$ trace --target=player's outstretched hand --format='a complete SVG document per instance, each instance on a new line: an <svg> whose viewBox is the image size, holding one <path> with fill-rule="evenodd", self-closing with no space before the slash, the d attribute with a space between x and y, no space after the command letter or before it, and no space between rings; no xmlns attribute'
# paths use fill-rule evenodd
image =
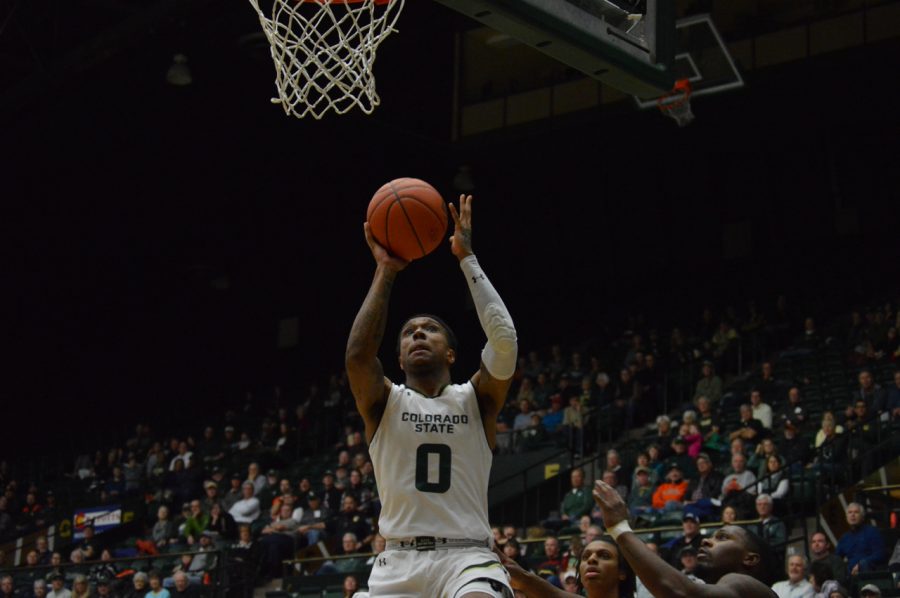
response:
<svg viewBox="0 0 900 598"><path fill-rule="evenodd" d="M451 246L451 251L460 261L473 253L472 244L472 226L471 207L472 195L461 194L459 198L459 210L452 202L449 206L450 212L455 224L454 233L450 238Z"/></svg>
<svg viewBox="0 0 900 598"><path fill-rule="evenodd" d="M364 225L364 230L365 238L371 250L377 264L382 265L394 272L398 272L404 269L409 263L390 254L386 249L377 242L371 232L370 226L367 221Z"/></svg>
<svg viewBox="0 0 900 598"><path fill-rule="evenodd" d="M629 516L628 508L619 494L614 488L602 481L599 480L595 482L593 493L593 498L602 511L602 517L604 526L608 529L623 521L627 521Z"/></svg>
<svg viewBox="0 0 900 598"><path fill-rule="evenodd" d="M525 590L524 581L529 574L529 573L520 567L516 562L505 555L498 547L494 546L493 550L497 555L510 576L510 585L515 590Z"/></svg>

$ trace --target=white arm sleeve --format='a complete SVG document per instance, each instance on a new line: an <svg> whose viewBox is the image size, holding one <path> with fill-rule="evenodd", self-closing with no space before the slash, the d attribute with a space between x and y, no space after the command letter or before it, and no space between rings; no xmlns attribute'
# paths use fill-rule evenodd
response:
<svg viewBox="0 0 900 598"><path fill-rule="evenodd" d="M517 338L513 322L509 313L498 293L484 273L473 254L460 261L461 268L465 275L481 325L487 337L487 343L482 353L482 361L490 374L499 381L511 378L515 371L517 358Z"/></svg>

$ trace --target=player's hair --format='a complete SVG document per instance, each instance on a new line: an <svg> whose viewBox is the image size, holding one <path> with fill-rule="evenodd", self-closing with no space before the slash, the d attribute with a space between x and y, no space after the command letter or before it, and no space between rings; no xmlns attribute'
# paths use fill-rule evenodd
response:
<svg viewBox="0 0 900 598"><path fill-rule="evenodd" d="M777 581L779 568L774 552L768 543L753 531L745 528L740 528L743 532L746 541L745 548L750 551L759 555L760 560L750 574L758 580L768 586L772 585Z"/></svg>
<svg viewBox="0 0 900 598"><path fill-rule="evenodd" d="M600 541L612 545L616 547L619 571L625 574L625 579L619 581L618 588L620 596L633 596L636 590L636 579L634 573L615 540L609 534L605 534L591 541L593 542ZM579 555L575 565L577 585L579 593L584 589L580 575L581 554ZM588 544L585 545L581 552L586 548Z"/></svg>
<svg viewBox="0 0 900 598"><path fill-rule="evenodd" d="M437 316L429 313L418 313L406 318L403 322L398 333L397 340L396 351L399 356L400 350L400 345L403 329L408 322L413 319L423 317L431 319L435 321L443 328L449 347L455 351L458 349L458 343L456 335L450 327L444 320Z"/></svg>

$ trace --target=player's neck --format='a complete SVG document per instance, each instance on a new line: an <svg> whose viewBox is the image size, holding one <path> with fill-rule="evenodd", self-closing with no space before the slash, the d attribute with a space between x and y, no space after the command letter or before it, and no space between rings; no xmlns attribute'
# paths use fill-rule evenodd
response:
<svg viewBox="0 0 900 598"><path fill-rule="evenodd" d="M407 387L413 389L427 397L434 397L439 395L445 386L450 385L450 376L447 370L442 372L426 373L407 373L405 384Z"/></svg>

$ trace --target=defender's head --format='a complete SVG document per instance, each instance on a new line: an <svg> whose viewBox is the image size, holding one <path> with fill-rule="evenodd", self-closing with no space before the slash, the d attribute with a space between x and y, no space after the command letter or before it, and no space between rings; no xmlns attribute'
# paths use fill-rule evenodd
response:
<svg viewBox="0 0 900 598"><path fill-rule="evenodd" d="M413 371L425 371L437 368L449 367L456 361L457 340L453 331L443 320L436 316L429 314L418 314L407 319L400 328L397 344L397 350L400 367L406 372Z"/></svg>
<svg viewBox="0 0 900 598"><path fill-rule="evenodd" d="M768 544L753 532L734 525L726 525L718 530L712 537L704 539L698 552L698 562L695 574L708 583L715 583L726 573L742 573L753 577L770 587L775 582L775 573L779 568L773 553Z"/></svg>

